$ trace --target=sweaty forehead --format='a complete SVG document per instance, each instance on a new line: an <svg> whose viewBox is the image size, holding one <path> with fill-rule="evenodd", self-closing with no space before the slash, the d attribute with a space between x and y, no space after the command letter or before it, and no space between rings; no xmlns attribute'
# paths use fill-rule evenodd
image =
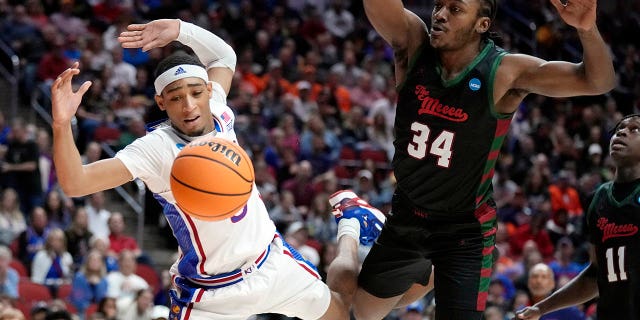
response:
<svg viewBox="0 0 640 320"><path fill-rule="evenodd" d="M631 115L624 118L617 124L616 129L620 128L621 127L625 127L631 124L640 125L640 114L636 115Z"/></svg>

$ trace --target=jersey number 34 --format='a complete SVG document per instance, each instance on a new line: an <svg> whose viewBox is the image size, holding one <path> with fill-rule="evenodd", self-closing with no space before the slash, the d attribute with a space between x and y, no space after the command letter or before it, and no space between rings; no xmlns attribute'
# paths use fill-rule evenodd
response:
<svg viewBox="0 0 640 320"><path fill-rule="evenodd" d="M429 154L431 154L438 158L437 165L444 168L449 168L452 154L452 147L455 135L455 133L445 130L443 130L431 143L429 140L431 133L431 129L425 124L418 122L412 122L411 129L413 133L412 141L408 144L407 149L408 154L413 157L421 160Z"/></svg>

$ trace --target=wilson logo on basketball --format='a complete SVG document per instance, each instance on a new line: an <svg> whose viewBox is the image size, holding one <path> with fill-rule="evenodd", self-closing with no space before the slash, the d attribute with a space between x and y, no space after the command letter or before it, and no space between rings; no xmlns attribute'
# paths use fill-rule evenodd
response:
<svg viewBox="0 0 640 320"><path fill-rule="evenodd" d="M468 114L463 109L441 104L439 99L430 96L430 91L427 90L425 86L417 85L415 91L418 100L422 101L421 107L418 111L418 114L428 114L448 120L456 122L465 122L468 118Z"/></svg>
<svg viewBox="0 0 640 320"><path fill-rule="evenodd" d="M206 141L191 144L188 146L195 147L208 145L213 152L220 153L224 155L228 159L237 166L239 166L242 160L241 156L233 150L222 144L216 142Z"/></svg>
<svg viewBox="0 0 640 320"><path fill-rule="evenodd" d="M603 217L598 219L597 224L598 228L603 231L603 235L602 240L603 242L608 239L618 237L625 237L635 235L638 231L638 226L632 224L628 224L618 225L614 223L609 223L609 219Z"/></svg>

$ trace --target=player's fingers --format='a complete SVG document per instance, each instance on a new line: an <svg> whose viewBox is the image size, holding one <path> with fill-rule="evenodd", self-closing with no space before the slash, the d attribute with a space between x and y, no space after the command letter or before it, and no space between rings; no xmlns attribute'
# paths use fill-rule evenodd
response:
<svg viewBox="0 0 640 320"><path fill-rule="evenodd" d="M127 30L132 31L139 31L143 30L146 26L146 24L131 24L127 26Z"/></svg>
<svg viewBox="0 0 640 320"><path fill-rule="evenodd" d="M137 40L130 39L128 40L121 41L121 44L123 48L139 48L143 46L145 42Z"/></svg>
<svg viewBox="0 0 640 320"><path fill-rule="evenodd" d="M78 90L77 93L81 95L83 95L87 92L90 87L92 83L91 81L85 81Z"/></svg>
<svg viewBox="0 0 640 320"><path fill-rule="evenodd" d="M551 4L559 11L561 11L565 9L565 5L560 1L562 0L550 0Z"/></svg>

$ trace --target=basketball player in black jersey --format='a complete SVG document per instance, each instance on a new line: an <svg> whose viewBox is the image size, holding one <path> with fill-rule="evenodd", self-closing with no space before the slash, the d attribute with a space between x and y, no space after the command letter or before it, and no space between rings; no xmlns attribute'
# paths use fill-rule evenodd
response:
<svg viewBox="0 0 640 320"><path fill-rule="evenodd" d="M617 125L610 141L610 154L616 167L615 181L605 183L596 190L588 210L587 221L591 245L591 264L573 280L546 299L518 313L516 319L537 320L542 315L555 310L585 302L598 296L597 313L597 320L640 320L640 235L638 231L640 227L640 113L624 117Z"/></svg>
<svg viewBox="0 0 640 320"><path fill-rule="evenodd" d="M550 0L564 22L576 29L584 50L583 61L579 63L556 61L549 62L529 55L507 53L496 46L487 36L496 12L496 0L435 0L430 27L415 14L405 9L401 0L363 0L366 13L374 28L394 49L398 104L394 128L395 132L393 167L398 184L392 203L392 214L363 264L354 298L353 309L357 319L381 319L393 308L413 301L429 290L428 281L433 265L435 283L436 319L463 320L482 319L493 262L496 222L491 182L500 147L506 135L513 113L529 93L558 97L601 94L613 89L615 76L609 51L596 26L596 0Z"/></svg>

